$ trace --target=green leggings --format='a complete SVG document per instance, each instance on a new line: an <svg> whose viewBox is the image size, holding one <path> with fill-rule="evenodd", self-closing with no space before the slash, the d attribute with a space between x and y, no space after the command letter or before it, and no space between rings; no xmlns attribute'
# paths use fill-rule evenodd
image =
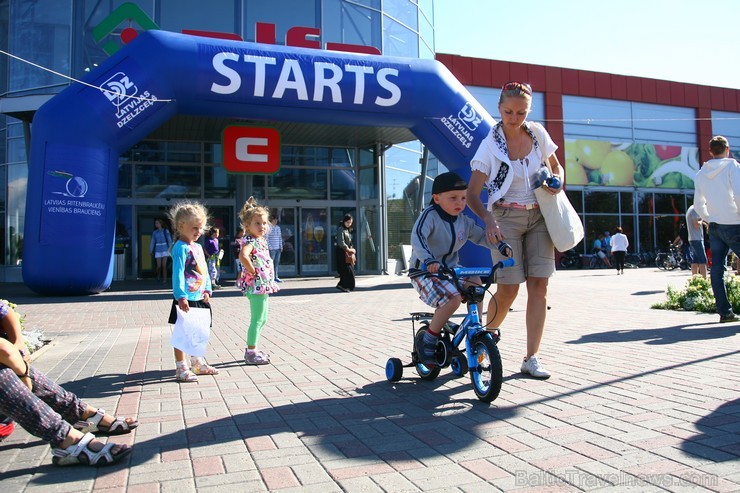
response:
<svg viewBox="0 0 740 493"><path fill-rule="evenodd" d="M268 304L269 294L246 294L250 304L251 318L247 336L247 347L256 347L262 330L267 321L268 315Z"/></svg>

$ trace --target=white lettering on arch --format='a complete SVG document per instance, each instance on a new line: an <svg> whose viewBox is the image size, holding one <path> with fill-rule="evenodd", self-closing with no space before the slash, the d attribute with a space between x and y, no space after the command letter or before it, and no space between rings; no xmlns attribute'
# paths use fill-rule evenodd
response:
<svg viewBox="0 0 740 493"><path fill-rule="evenodd" d="M239 73L225 64L226 60L238 61L239 59L238 55L234 53L227 53L225 52L214 55L212 62L215 70L229 80L228 85L221 85L214 82L211 87L212 92L220 94L231 94L236 92L241 86L241 78Z"/></svg>
<svg viewBox="0 0 740 493"><path fill-rule="evenodd" d="M372 74L375 70L371 67L367 66L345 65L345 71L355 74L355 91L353 103L360 106L364 102L365 82L365 74Z"/></svg>
<svg viewBox="0 0 740 493"><path fill-rule="evenodd" d="M394 83L387 79L388 76L393 76L398 77L399 73L397 69L389 68L383 68L378 71L377 76L377 80L380 86L389 91L391 97L385 98L376 97L375 103L380 106L390 107L398 103L401 97L401 92L399 87Z"/></svg>
<svg viewBox="0 0 740 493"><path fill-rule="evenodd" d="M284 63L272 97L278 99L282 98L286 90L295 90L299 100L308 101L308 94L305 79L298 60L290 59L286 59Z"/></svg>
<svg viewBox="0 0 740 493"><path fill-rule="evenodd" d="M337 103L342 103L342 98L339 83L342 79L343 75L341 68L335 64L327 62L314 62L315 82L313 100L319 102L323 101L324 89L329 89L331 93L332 102ZM327 72L331 72L331 76L327 78Z"/></svg>

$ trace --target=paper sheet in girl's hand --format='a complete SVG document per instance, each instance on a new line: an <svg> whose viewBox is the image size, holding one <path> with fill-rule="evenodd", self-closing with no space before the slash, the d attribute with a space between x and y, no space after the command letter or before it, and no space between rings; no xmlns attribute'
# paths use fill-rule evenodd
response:
<svg viewBox="0 0 740 493"><path fill-rule="evenodd" d="M208 308L198 308L190 307L187 313L184 312L177 306L177 318L171 339L171 344L174 348L179 349L192 356L204 356L210 335L211 313Z"/></svg>

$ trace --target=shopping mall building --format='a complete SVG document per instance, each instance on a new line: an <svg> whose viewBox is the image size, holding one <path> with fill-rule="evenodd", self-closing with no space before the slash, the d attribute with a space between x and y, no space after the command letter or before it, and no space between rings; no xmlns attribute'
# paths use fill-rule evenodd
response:
<svg viewBox="0 0 740 493"><path fill-rule="evenodd" d="M567 193L584 221L586 240L579 248L586 253L596 234L622 225L635 249L656 250L673 238L693 195L693 176L708 155L708 140L716 133L740 143L740 90L436 53L433 0L225 0L53 1L0 0L1 39L0 72L0 119L2 228L0 282L24 281L37 291L52 261L72 265L62 278L85 277L81 282L59 281L49 291L99 292L113 280L153 277L154 273L149 247L153 224L178 199L197 199L206 202L226 253L221 266L226 278L234 274L234 257L229 244L237 230L239 207L252 195L278 215L285 245L279 269L281 277L330 276L334 271L333 237L339 219L348 212L354 215L359 274L379 274L400 261L415 216L429 199L430 180L446 167L460 172L497 115L498 87L510 80L529 82L535 91L530 119L544 122L559 147L558 157L566 166Z"/></svg>

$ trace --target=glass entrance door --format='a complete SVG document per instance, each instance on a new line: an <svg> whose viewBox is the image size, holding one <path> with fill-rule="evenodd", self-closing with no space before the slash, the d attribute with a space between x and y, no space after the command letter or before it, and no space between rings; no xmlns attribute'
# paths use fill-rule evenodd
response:
<svg viewBox="0 0 740 493"><path fill-rule="evenodd" d="M300 231L302 240L300 246L301 261L300 268L302 274L326 274L330 269L329 262L331 258L328 246L331 234L330 227L327 220L327 208L300 208Z"/></svg>
<svg viewBox="0 0 740 493"><path fill-rule="evenodd" d="M271 214L278 216L283 240L283 249L277 269L278 278L305 275L325 275L333 271L331 250L332 240L332 231L328 219L328 208L322 207L310 208L278 207L271 210Z"/></svg>

